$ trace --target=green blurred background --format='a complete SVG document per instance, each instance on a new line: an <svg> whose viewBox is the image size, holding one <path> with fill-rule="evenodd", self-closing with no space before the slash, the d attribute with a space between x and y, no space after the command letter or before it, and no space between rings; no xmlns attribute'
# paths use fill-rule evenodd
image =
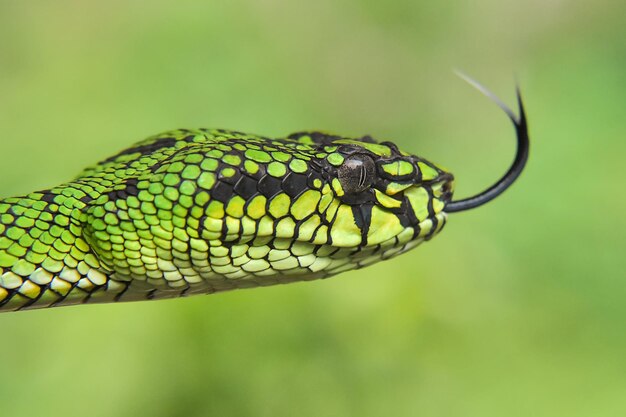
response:
<svg viewBox="0 0 626 417"><path fill-rule="evenodd" d="M0 1L0 196L14 195L62 183L87 166L151 134L175 127L221 127L277 136L315 127L353 135L371 134L449 167L457 177L457 195L461 198L486 186L505 170L513 155L513 130L499 109L453 75L451 68L460 67L513 104L515 79L519 79L527 105L533 143L529 167L514 188L487 207L452 216L442 236L399 258L329 280L171 301L74 307L0 315L1 350L0 409L1 416L418 416L626 416L625 154L626 2L557 0L452 2L321 0L150 1Z"/></svg>

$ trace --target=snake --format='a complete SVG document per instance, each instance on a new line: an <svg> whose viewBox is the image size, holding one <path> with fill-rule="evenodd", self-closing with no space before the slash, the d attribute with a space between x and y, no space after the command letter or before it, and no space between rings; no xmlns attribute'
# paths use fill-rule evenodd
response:
<svg viewBox="0 0 626 417"><path fill-rule="evenodd" d="M481 85L476 85L505 111L516 129L517 153L508 171L495 184L475 196L453 201L454 176L444 168L424 158L399 149L393 142L377 141L370 136L348 137L317 131L303 131L277 139L225 129L179 129L152 136L82 171L74 180L52 188L0 200L0 312L73 305L172 298L326 278L395 257L438 235L446 223L448 214L481 206L506 190L522 172L528 157L529 142L527 124L521 97L517 89L518 116Z"/></svg>

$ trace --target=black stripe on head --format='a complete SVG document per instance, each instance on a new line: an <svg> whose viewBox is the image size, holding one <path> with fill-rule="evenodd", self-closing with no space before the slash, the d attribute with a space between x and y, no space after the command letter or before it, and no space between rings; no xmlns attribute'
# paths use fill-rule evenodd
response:
<svg viewBox="0 0 626 417"><path fill-rule="evenodd" d="M365 245L367 242L367 237L369 229L371 222L372 204L359 204L351 207L356 226L360 229L362 238L362 245Z"/></svg>

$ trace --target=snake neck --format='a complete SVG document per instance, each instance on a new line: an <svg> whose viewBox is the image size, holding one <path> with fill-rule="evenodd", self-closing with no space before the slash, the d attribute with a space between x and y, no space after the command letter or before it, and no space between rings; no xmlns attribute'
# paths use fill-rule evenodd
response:
<svg viewBox="0 0 626 417"><path fill-rule="evenodd" d="M83 238L81 222L82 210L90 197L84 194L68 193L68 187L28 194L24 196L0 200L0 311L7 311L81 303L89 300L94 294L108 286L109 279L102 269L99 261Z"/></svg>

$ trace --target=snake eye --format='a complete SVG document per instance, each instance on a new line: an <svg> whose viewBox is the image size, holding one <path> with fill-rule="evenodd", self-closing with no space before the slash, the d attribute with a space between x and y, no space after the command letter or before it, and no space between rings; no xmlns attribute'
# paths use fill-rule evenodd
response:
<svg viewBox="0 0 626 417"><path fill-rule="evenodd" d="M362 192L370 187L374 181L375 177L375 164L372 158L366 155L361 155L357 154L347 158L339 168L338 173L338 178L345 193L350 194Z"/></svg>

